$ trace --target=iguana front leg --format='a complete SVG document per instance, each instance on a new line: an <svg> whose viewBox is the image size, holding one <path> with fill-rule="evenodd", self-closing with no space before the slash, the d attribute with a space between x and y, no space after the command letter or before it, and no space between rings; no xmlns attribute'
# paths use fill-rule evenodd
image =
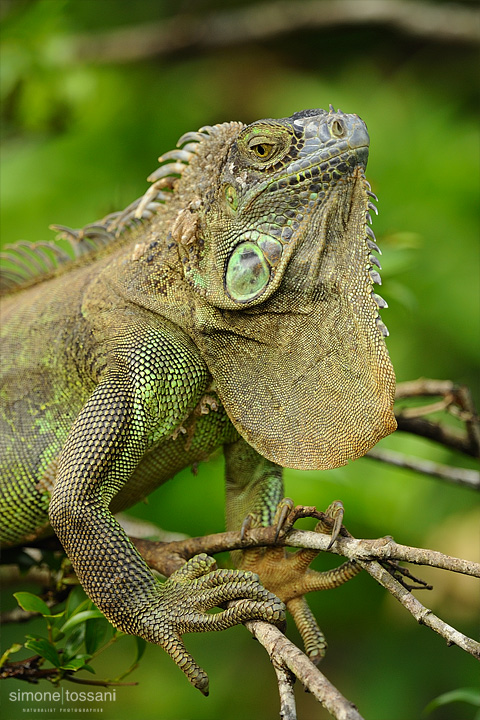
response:
<svg viewBox="0 0 480 720"><path fill-rule="evenodd" d="M325 572L314 571L308 567L319 551L305 549L288 554L283 547L257 548L232 552L237 567L255 572L267 588L284 601L295 622L303 640L306 653L313 662L319 662L325 654L326 641L305 599L305 594L316 590L331 589L339 586L358 574L360 567L354 562L346 562L339 567ZM283 498L282 468L261 456L242 439L225 447L227 496L226 503L227 527L230 530L248 527L275 525L280 529L287 513L293 504ZM318 532L330 532L330 528L320 521L314 529ZM326 513L335 519L336 509L334 505Z"/></svg>
<svg viewBox="0 0 480 720"><path fill-rule="evenodd" d="M280 624L284 618L284 606L273 594L264 589L255 574L240 570L217 570L213 559L203 555L196 556L164 583L157 580L109 511L109 501L126 481L147 448L148 415L129 376L118 368L110 377L100 383L78 416L61 454L58 477L50 502L50 521L64 547L85 590L114 626L127 633L138 635L163 647L181 668L192 684L207 695L209 678L186 650L181 638L182 633L224 629L249 619L261 619ZM212 607L233 599L242 601L234 607L212 615L207 612Z"/></svg>

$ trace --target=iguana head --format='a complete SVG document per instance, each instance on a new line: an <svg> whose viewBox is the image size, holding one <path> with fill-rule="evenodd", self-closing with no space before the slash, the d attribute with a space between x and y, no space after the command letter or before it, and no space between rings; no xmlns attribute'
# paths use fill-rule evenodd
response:
<svg viewBox="0 0 480 720"><path fill-rule="evenodd" d="M245 127L237 124L210 129L212 144L199 142L198 162L189 169L189 179L196 178L196 196L178 216L173 232L181 250L184 276L193 287L196 307L193 335L208 364L224 406L237 429L260 453L281 465L300 468L330 468L360 456L396 427L392 408L395 379L383 337L387 333L377 311L383 300L373 292L372 281L379 281L376 259L371 253L376 247L368 222L372 194L363 175L368 156L369 137L364 122L357 116L331 110L307 110L284 119L259 121Z"/></svg>

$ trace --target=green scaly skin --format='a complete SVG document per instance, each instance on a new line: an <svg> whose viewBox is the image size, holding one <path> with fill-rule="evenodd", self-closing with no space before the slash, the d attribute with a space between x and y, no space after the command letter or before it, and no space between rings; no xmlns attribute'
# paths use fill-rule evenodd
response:
<svg viewBox="0 0 480 720"><path fill-rule="evenodd" d="M289 603L313 658L323 643L302 596L315 585L311 579L293 594L285 570L289 562L275 551L238 558L247 570L217 570L212 559L200 554L163 583L158 582L112 515L140 500L182 468L206 459L217 447L225 447L228 529L239 529L247 516L251 524L270 525L283 498L282 467L326 469L359 457L396 426L393 414L394 374L384 342L385 329L378 316L379 297L372 292L372 236L365 225L371 198L363 173L368 155L368 135L363 121L332 109L304 111L287 119L217 125L183 137L184 147L163 157L171 162L152 174L154 184L128 216L128 228L119 216L75 234L79 248L86 237L108 237L113 241L82 259L60 266L46 277L30 278L12 289L2 304L1 535L3 544L25 544L52 531L59 537L86 592L116 627L164 647L196 687L206 694L209 679L185 649L180 636L186 632L223 629L251 618L282 624L285 605L249 570L259 568L264 581ZM242 599L236 606L213 615L206 610L232 599ZM304 574L307 554L296 563Z"/></svg>

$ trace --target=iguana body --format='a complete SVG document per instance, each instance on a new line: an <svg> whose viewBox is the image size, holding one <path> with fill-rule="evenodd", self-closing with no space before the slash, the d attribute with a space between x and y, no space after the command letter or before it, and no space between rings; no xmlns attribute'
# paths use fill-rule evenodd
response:
<svg viewBox="0 0 480 720"><path fill-rule="evenodd" d="M2 305L2 445L0 499L3 541L10 545L28 542L54 528L88 594L116 627L162 645L183 668L192 683L205 691L207 679L180 642L182 632L222 628L252 617L281 622L284 606L248 572L210 571L212 562L201 555L164 584L159 584L111 514L137 502L184 467L207 458L218 446L226 449L227 525L238 529L248 514L254 523L270 524L283 494L280 466L318 469L338 466L358 457L395 427L393 412L394 375L384 343L385 329L378 316L379 297L372 292L374 238L366 223L371 194L363 174L368 154L368 134L359 117L332 111L310 110L285 119L260 121L249 126L230 122L183 136L183 148L167 154L146 195L123 214L112 216L77 237L76 246L107 244L84 258L13 287ZM25 244L13 252L9 277L25 274L25 262L48 263L46 246L28 249ZM202 613L212 605L242 597L242 605L215 615Z"/></svg>

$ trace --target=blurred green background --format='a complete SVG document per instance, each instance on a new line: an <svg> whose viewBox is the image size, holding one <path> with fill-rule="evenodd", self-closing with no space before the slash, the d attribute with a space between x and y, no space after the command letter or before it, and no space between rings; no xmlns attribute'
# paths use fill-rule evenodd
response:
<svg viewBox="0 0 480 720"><path fill-rule="evenodd" d="M422 376L449 379L472 386L478 398L479 311L479 159L477 51L472 32L456 39L440 33L433 22L409 29L394 21L356 23L352 17L352 6L373 9L373 18L398 6L397 2L315 3L322 18L336 8L338 22L300 23L303 2L270 3L274 10L258 15L258 2L110 0L1 0L3 34L0 70L2 109L1 198L2 243L51 238L50 222L79 227L123 207L146 190L146 176L155 168L158 155L173 147L182 133L216 122L286 116L304 108L333 106L361 115L371 134L371 153L367 175L378 197L380 214L373 225L383 252L383 294L391 308L382 315L390 330L389 349L400 381ZM311 604L329 641L329 651L321 669L369 720L413 720L437 695L461 687L479 687L478 664L469 656L421 626L366 574L339 589L311 597ZM286 471L286 491L296 502L325 508L335 498L345 502L347 527L359 538L390 534L404 544L430 547L459 556L478 560L480 516L478 497L472 491L364 458L347 467L323 473ZM210 675L211 694L207 700L191 687L163 651L150 645L132 679L139 685L117 689L117 702L100 706L104 720L150 720L265 720L278 717L276 682L267 655L242 627L221 634L187 636L188 647ZM194 535L223 530L223 461L220 456L201 466L197 476L186 470L130 513L168 529ZM438 571L419 571L435 588L418 595L421 601L465 634L478 638L480 606L478 581ZM398 433L382 442L382 446L464 467L474 467L474 462L425 441ZM134 641L125 637L96 668L99 677L113 677L130 665ZM432 711L433 720L472 720L476 709L460 702ZM5 720L26 716L6 696L14 689L31 690L25 683L6 681L1 686ZM328 718L328 714L298 687L299 718ZM475 3L428 3L430 19L452 9L460 19ZM9 626L3 632L3 646L22 638L24 626ZM336 564L331 556L316 560L319 570ZM406 0L413 17L425 5ZM290 13L285 31L271 30ZM45 681L37 689L51 688Z"/></svg>

